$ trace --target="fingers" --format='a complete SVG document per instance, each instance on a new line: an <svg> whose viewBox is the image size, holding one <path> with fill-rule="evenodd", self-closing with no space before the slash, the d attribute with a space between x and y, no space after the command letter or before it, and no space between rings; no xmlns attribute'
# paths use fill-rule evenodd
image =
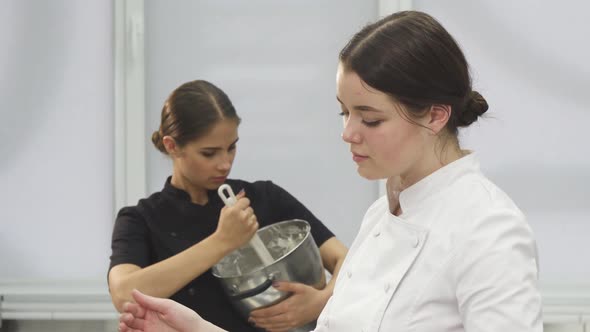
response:
<svg viewBox="0 0 590 332"><path fill-rule="evenodd" d="M267 331L287 331L301 325L306 320L302 320L301 314L296 309L296 300L294 303L295 296L291 296L285 300L275 305L263 309L259 309L251 312L249 321L253 323L258 327L265 329ZM293 284L296 288L300 284L283 282L283 284Z"/></svg>
<svg viewBox="0 0 590 332"><path fill-rule="evenodd" d="M283 281L273 283L273 287L283 292L291 293L292 295L283 301L273 306L266 308L253 311L250 316L250 320L260 327L268 331L279 331L288 330L303 324L317 318L317 314L312 310L310 311L308 306L316 302L314 299L317 295L319 291L312 287L304 284Z"/></svg>
<svg viewBox="0 0 590 332"><path fill-rule="evenodd" d="M132 295L136 302L142 307L141 310L144 310L144 316L145 314L145 309L155 311L159 313L166 313L167 309L167 304L169 300L168 299L158 298L143 294L139 290L135 289L132 291Z"/></svg>
<svg viewBox="0 0 590 332"><path fill-rule="evenodd" d="M134 329L128 326L124 323L120 322L119 324L118 331L121 332L141 332L140 330Z"/></svg>
<svg viewBox="0 0 590 332"><path fill-rule="evenodd" d="M247 226L254 229L251 230L256 231L258 228L258 224L257 217L254 215L252 215L247 221Z"/></svg>
<svg viewBox="0 0 590 332"><path fill-rule="evenodd" d="M129 302L125 302L123 306L123 312L129 313L138 318L144 318L146 312L145 309L136 303Z"/></svg>
<svg viewBox="0 0 590 332"><path fill-rule="evenodd" d="M254 211L253 211L252 207L248 206L248 207L241 211L241 214L244 219L248 219L252 216L254 215Z"/></svg>
<svg viewBox="0 0 590 332"><path fill-rule="evenodd" d="M239 199L237 203L233 206L231 207L233 213L237 213L240 219L241 219L247 222L251 222L251 219L253 215L254 217L254 221L258 222L255 216L253 208L250 205L250 201L248 198L244 197L244 198Z"/></svg>
<svg viewBox="0 0 590 332"><path fill-rule="evenodd" d="M121 332L143 332L143 330L134 329L127 326L123 323L120 323L119 326L118 331Z"/></svg>
<svg viewBox="0 0 590 332"><path fill-rule="evenodd" d="M222 209L230 209L234 213L239 213L240 217L247 220L254 214L254 209L250 206L251 202L245 195L243 190L236 195L237 201L233 206L229 207L226 206Z"/></svg>
<svg viewBox="0 0 590 332"><path fill-rule="evenodd" d="M255 323L256 326L264 329L268 331L287 331L297 326L294 322L290 317L289 313L283 313L278 315L266 318L262 318L250 319L251 322Z"/></svg>
<svg viewBox="0 0 590 332"><path fill-rule="evenodd" d="M128 325L124 324L126 323L120 322L118 328L118 332L128 332L132 330L126 326Z"/></svg>
<svg viewBox="0 0 590 332"><path fill-rule="evenodd" d="M249 207L251 202L250 201L246 196L239 198L235 204L233 206L240 210L244 210L248 207Z"/></svg>
<svg viewBox="0 0 590 332"><path fill-rule="evenodd" d="M279 303L272 306L261 309L255 310L251 312L251 318L264 318L275 317L280 315L286 312L290 311L293 304L294 297L291 297ZM300 283L286 282L273 282L273 287L281 291L295 293L301 293L305 291L309 286Z"/></svg>
<svg viewBox="0 0 590 332"><path fill-rule="evenodd" d="M276 304L262 309L258 309L251 312L250 317L257 319L261 318L266 319L270 317L275 317L280 315L288 311L289 311L289 305L290 301L288 299Z"/></svg>
<svg viewBox="0 0 590 332"><path fill-rule="evenodd" d="M258 228L258 221L256 216L252 207L248 206L243 210L241 212L241 217L245 222L247 227L249 227L252 232L256 231Z"/></svg>
<svg viewBox="0 0 590 332"><path fill-rule="evenodd" d="M279 281L275 281L277 282L273 282L273 287L281 291L293 293L301 293L307 290L307 288L311 287L304 284L291 282Z"/></svg>
<svg viewBox="0 0 590 332"><path fill-rule="evenodd" d="M119 319L120 323L119 324L119 330L122 331L130 331L143 330L145 327L145 320L143 319L134 317L132 314L128 313L122 313Z"/></svg>
<svg viewBox="0 0 590 332"><path fill-rule="evenodd" d="M221 212L216 233L219 239L224 243L228 245L233 249L243 245L255 234L259 227L258 220L253 209L250 205L250 200L245 197L241 197L234 205L224 207Z"/></svg>

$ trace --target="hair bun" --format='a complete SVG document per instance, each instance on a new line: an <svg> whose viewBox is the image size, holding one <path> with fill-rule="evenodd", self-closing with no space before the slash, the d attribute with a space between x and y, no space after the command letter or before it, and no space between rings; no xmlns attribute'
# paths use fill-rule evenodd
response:
<svg viewBox="0 0 590 332"><path fill-rule="evenodd" d="M156 148L160 151L164 153L167 153L163 143L161 131L157 130L152 134L151 140L152 138L152 142Z"/></svg>
<svg viewBox="0 0 590 332"><path fill-rule="evenodd" d="M488 110L488 103L482 95L476 91L471 91L468 95L466 99L465 105L462 112L459 117L458 126L463 127L468 126L474 122Z"/></svg>

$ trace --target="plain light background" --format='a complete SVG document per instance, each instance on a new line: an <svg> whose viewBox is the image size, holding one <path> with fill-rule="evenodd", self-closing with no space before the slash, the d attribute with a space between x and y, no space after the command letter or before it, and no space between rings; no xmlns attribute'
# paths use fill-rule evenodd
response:
<svg viewBox="0 0 590 332"><path fill-rule="evenodd" d="M47 1L5 0L0 7L0 279L106 279L113 217L113 82L112 7L109 1L82 2L69 0Z"/></svg>
<svg viewBox="0 0 590 332"><path fill-rule="evenodd" d="M488 100L490 108L485 119L468 128L463 135L464 145L477 151L484 170L489 177L505 190L525 213L537 238L540 260L540 279L543 283L560 284L574 284L587 283L590 278L590 265L584 257L590 250L590 203L590 150L587 143L586 124L590 122L588 91L590 87L590 23L587 19L590 8L590 2L569 0L558 2L526 0L507 2L418 0L413 3L415 9L426 11L438 18L462 46L472 68L475 88Z"/></svg>
<svg viewBox="0 0 590 332"><path fill-rule="evenodd" d="M300 200L340 238L349 245L352 241L365 211L377 196L377 183L366 181L358 176L347 147L340 139L342 122L335 92L335 76L338 52L355 31L377 16L377 2L353 0L342 6L338 0L323 1L319 7L314 0L280 1L250 1L246 2L177 0L171 3L154 0L145 2L146 20L146 99L147 110L146 133L152 134L159 126L162 105L171 91L184 82L196 79L205 79L218 86L228 94L242 120L239 133L240 139L231 177L249 180L271 180L284 188ZM171 162L148 141L146 146L148 158L148 188L150 192L160 190L171 171Z"/></svg>
<svg viewBox="0 0 590 332"><path fill-rule="evenodd" d="M146 1L146 113L147 191L160 190L170 170L170 162L152 147L148 137L157 127L162 102L177 85L192 79L208 79L226 91L243 119L238 152L232 176L248 180L271 179L298 197L346 243L350 245L366 209L377 196L379 184L359 178L346 146L340 140L341 122L335 96L336 55L356 30L377 17L377 3L370 1L338 2L286 1L279 4L271 1L227 2L229 1ZM0 13L0 156L0 279L106 279L113 219L113 63L112 6L110 2L42 1L4 1ZM542 283L581 284L590 279L590 268L583 258L588 251L590 159L584 131L590 117L587 105L590 69L589 23L584 19L590 5L582 1L548 2L474 2L454 0L449 2L415 1L414 8L425 10L437 17L460 42L472 66L475 86L491 104L487 117L462 134L464 145L477 151L487 174L510 194L527 215L538 239Z"/></svg>

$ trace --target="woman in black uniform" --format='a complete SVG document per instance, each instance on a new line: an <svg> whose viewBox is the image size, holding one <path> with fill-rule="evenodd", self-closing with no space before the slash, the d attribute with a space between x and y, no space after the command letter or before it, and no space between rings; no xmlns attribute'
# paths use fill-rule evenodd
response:
<svg viewBox="0 0 590 332"><path fill-rule="evenodd" d="M135 206L125 207L118 213L112 237L112 252L108 277L110 293L115 306L120 312L124 302L131 300L131 291L136 288L149 295L171 298L189 307L211 322L230 331L256 331L255 327L245 322L233 308L224 293L221 284L211 273L210 268L226 255L250 240L258 228L280 221L297 218L310 222L312 235L319 248L324 267L336 276L345 256L347 249L307 208L285 190L270 181L249 182L227 179L235 156L240 119L226 94L207 81L192 81L182 85L172 92L162 109L160 129L151 136L154 145L173 160L173 173L166 181L163 189L142 200ZM290 298L272 307L253 312L260 327L270 331L281 331L305 324L316 319L330 296L336 278L332 278L325 288L320 290L301 284L281 282L274 284L278 289L295 293ZM215 190L223 183L228 183L237 194L238 203L226 208Z"/></svg>

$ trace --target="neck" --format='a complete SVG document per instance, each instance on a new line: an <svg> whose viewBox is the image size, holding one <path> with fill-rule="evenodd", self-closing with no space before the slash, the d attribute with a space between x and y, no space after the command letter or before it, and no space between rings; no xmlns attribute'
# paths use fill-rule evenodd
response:
<svg viewBox="0 0 590 332"><path fill-rule="evenodd" d="M430 153L426 153L421 160L417 161L411 171L401 175L400 178L400 191L413 185L434 172L450 163L463 157L466 153L459 148L458 144L452 144L439 150L434 148Z"/></svg>
<svg viewBox="0 0 590 332"><path fill-rule="evenodd" d="M186 191L189 195L192 203L198 204L200 205L204 205L208 203L208 199L207 190L204 188L196 188L195 186L191 185L189 181L175 170L174 170L172 175L171 184L175 187L182 190Z"/></svg>

